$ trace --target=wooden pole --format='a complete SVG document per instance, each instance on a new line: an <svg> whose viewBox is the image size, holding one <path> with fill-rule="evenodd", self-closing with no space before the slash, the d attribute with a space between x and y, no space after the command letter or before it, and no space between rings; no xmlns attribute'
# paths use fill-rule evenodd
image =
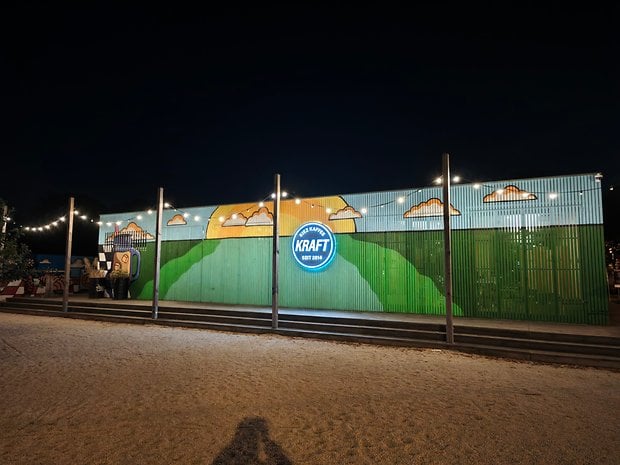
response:
<svg viewBox="0 0 620 465"><path fill-rule="evenodd" d="M71 264L72 242L74 211L74 197L70 197L69 203L68 220L68 224L66 244L65 267L65 279L63 295L63 312L68 312L68 299L70 284L70 270Z"/></svg>
<svg viewBox="0 0 620 465"><path fill-rule="evenodd" d="M159 294L161 250L161 234L163 210L164 201L163 198L163 188L158 188L158 200L156 220L156 242L154 262L153 294L152 307L152 318L157 320L158 314Z"/></svg>
<svg viewBox="0 0 620 465"><path fill-rule="evenodd" d="M275 193L273 219L273 244L272 267L272 329L278 329L278 309L279 287L279 220L280 198L280 175L276 173L274 182L275 184Z"/></svg>
<svg viewBox="0 0 620 465"><path fill-rule="evenodd" d="M450 213L450 206L451 202L450 195L450 177L449 154L444 152L442 161L443 169L443 210L444 232L445 293L446 321L446 341L449 345L454 343L453 315L452 314L452 277L451 254L451 236Z"/></svg>

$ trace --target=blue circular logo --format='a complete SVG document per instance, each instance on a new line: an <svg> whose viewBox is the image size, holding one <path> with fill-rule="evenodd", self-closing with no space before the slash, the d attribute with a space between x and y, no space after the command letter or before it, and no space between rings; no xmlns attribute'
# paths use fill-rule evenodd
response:
<svg viewBox="0 0 620 465"><path fill-rule="evenodd" d="M298 264L306 270L315 271L325 268L333 260L336 250L336 244L335 237L331 230L325 225L317 222L312 222L301 225L295 232L292 239L292 248L293 256Z"/></svg>

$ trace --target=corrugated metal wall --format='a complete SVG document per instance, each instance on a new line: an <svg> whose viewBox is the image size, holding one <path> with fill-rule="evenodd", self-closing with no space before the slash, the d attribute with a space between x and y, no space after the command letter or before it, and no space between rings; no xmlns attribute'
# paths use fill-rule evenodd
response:
<svg viewBox="0 0 620 465"><path fill-rule="evenodd" d="M592 175L499 182L477 189L471 185L454 186L453 275L455 316L554 321L572 323L607 324L607 295L600 186ZM307 199L298 204L291 200L283 210L280 262L280 304L285 307L444 314L443 222L439 215L408 215L403 213L418 211L439 193L437 187L397 192L385 192ZM219 239L168 240L163 243L160 298L167 299L257 305L271 305L271 236L253 237L246 237L253 229L238 226L242 229L214 229ZM290 253L292 230L310 219L326 223L337 235L337 256L330 266L321 272L309 273L296 264ZM141 299L152 296L152 246L144 252L142 278L133 287ZM520 184L518 201L497 201L496 193L512 184ZM331 213L350 207L358 215L343 219L331 217ZM237 237L224 235L236 231ZM175 237L183 237L180 228Z"/></svg>

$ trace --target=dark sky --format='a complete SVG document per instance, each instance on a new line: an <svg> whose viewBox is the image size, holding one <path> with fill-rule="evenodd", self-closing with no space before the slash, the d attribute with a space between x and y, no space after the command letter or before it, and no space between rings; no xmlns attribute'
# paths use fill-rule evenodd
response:
<svg viewBox="0 0 620 465"><path fill-rule="evenodd" d="M464 1L462 7L436 2L426 6L391 7L381 1L369 6L331 2L329 6L278 4L194 9L184 6L131 8L123 4L92 5L20 2L2 9L1 89L3 122L0 143L2 158L0 196L14 207L18 223L64 210L69 196L99 212L125 211L154 205L158 186L165 187L166 198L181 208L261 199L272 190L274 173L281 173L283 188L302 196L341 194L426 186L441 172L441 153L450 152L452 171L471 181L602 172L606 202L617 202L618 189L610 193L609 187L620 182L618 7L588 3L573 7L565 3L541 5L537 2L498 2L480 8Z"/></svg>

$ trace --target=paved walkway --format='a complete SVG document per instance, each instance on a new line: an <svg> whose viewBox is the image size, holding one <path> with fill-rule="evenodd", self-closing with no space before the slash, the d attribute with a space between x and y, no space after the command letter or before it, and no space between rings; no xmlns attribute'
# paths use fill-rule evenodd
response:
<svg viewBox="0 0 620 465"><path fill-rule="evenodd" d="M454 317L454 327L462 326L509 329L525 331L585 335L620 337L620 298L612 297L610 301L610 324L606 326L579 324L572 324L507 320L498 320L458 317ZM372 312L353 312L301 309L281 308L278 314L283 315L289 314L363 318L413 322L434 323L442 324L446 322L445 317L412 314ZM203 303L163 300L159 300L159 307L196 308L231 309L271 314L271 307L265 307ZM89 298L85 295L71 295L69 298L70 302L84 302L95 303L99 301L118 306L131 305L138 305L151 308L153 302L142 300L131 300L95 299ZM53 296L47 299L62 301L62 297Z"/></svg>

